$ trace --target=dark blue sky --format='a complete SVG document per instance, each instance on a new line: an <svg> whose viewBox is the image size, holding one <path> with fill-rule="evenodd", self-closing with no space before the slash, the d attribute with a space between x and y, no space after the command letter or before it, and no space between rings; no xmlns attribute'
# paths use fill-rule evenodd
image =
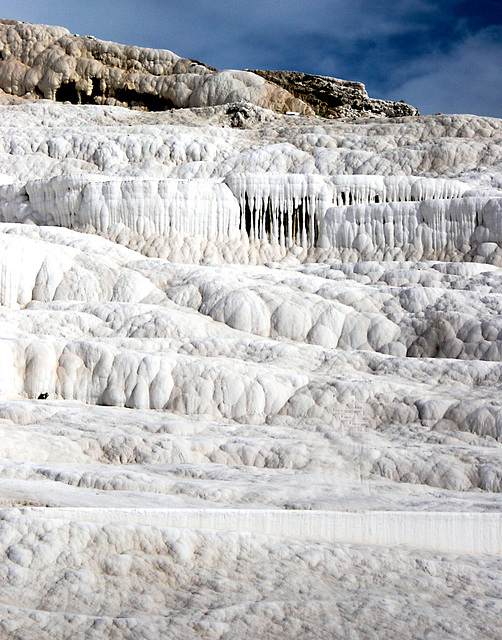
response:
<svg viewBox="0 0 502 640"><path fill-rule="evenodd" d="M502 0L442 0L434 2L427 0L375 1L365 0L219 0L86 0L2 0L2 17L64 26L73 32L128 44L169 49L182 56L199 59L220 69L233 68L289 69L364 82L371 97L404 100L416 106L424 113L472 113L502 117Z"/></svg>

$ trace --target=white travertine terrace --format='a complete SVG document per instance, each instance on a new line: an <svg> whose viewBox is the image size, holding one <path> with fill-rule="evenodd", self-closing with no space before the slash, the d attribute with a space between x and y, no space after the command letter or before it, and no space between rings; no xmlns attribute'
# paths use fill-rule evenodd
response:
<svg viewBox="0 0 502 640"><path fill-rule="evenodd" d="M490 182L480 182L476 167L489 145L488 167L498 167L500 133L497 121L459 115L451 124L447 116L432 117L395 122L392 126L402 143L397 150L385 123L310 125L304 120L291 135L279 127L274 135L273 116L254 111L265 124L245 130L181 126L177 135L169 123L185 116L170 111L157 126L144 124L161 118L153 114L121 117L129 129L125 133L111 121L86 136L85 122L93 122L95 106L77 112L83 124L57 133L48 125L61 109L73 110L77 107L43 106L46 125L29 129L31 106L6 108L2 156L9 174L0 187L0 220L52 224L98 234L148 255L184 262L263 263L290 255L299 261L335 259L350 262L356 260L480 260L499 265L501 194L495 172ZM419 141L437 131L440 138L428 141L419 175L410 175L409 159ZM462 166L448 165L448 156L438 156L447 139L453 158L464 157ZM208 111L207 116L220 125L229 119L224 111ZM356 133L366 145L364 152L351 152ZM23 180L26 174L22 164L29 159L33 179ZM369 151L378 141L378 150ZM392 145L394 158L388 152Z"/></svg>
<svg viewBox="0 0 502 640"><path fill-rule="evenodd" d="M502 555L502 519L499 514L474 513L383 512L370 511L359 513L324 511L261 509L143 509L55 508L25 507L21 512L32 517L66 519L104 523L141 524L169 527L250 533L321 542L345 541L387 546L406 545L435 550L486 555Z"/></svg>
<svg viewBox="0 0 502 640"><path fill-rule="evenodd" d="M499 638L502 595L501 528L502 486L502 121L467 115L337 121L276 114L255 104L219 105L151 113L116 106L23 101L0 110L0 638L206 638L217 640L260 638ZM58 63L62 42L83 42L81 52L99 51L119 73L168 75L168 64L188 65L166 51L162 60L137 59L143 71L120 69L121 46L70 38L65 30L45 27L35 34ZM20 28L3 24L10 49L34 74L38 67L12 34ZM214 73L196 64L193 75L200 79Z"/></svg>
<svg viewBox="0 0 502 640"><path fill-rule="evenodd" d="M22 187L9 185L0 190L5 209L9 209L4 218L21 222L32 221L98 233L115 241L118 234L128 233L128 245L155 236L159 252L168 250L174 234L183 237L198 237L203 241L233 244L243 236L246 241L265 240L282 251L295 245L305 248L322 247L332 254L361 245L363 233L384 254L386 250L407 245L420 256L426 251L432 258L442 249L471 250L470 239L479 223L495 229L488 236L489 241L500 241L495 224L484 221L483 210L493 211L499 203L478 198L457 201L469 188L461 182L409 177L389 178L378 176L327 176L296 174L244 174L231 172L224 179L193 179L111 178L93 174L31 181ZM393 226L393 242L383 231L382 217L387 217ZM421 205L406 207L400 203L426 201ZM20 209L17 201L24 196L27 204ZM9 200L15 200L15 206L10 211ZM377 207L372 205L380 202L390 204ZM350 230L344 221L353 222ZM455 198L452 204L447 198Z"/></svg>

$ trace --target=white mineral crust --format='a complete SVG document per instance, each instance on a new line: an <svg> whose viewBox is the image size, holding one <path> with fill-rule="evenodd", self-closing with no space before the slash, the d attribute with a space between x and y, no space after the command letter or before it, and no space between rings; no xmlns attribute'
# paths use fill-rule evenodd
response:
<svg viewBox="0 0 502 640"><path fill-rule="evenodd" d="M502 120L466 115L347 121L282 116L248 103L243 127L236 128L216 92L208 107L151 113L112 106L58 104L45 99L0 108L0 637L25 639L250 638L446 638L499 638L502 606ZM47 27L43 63L5 27L19 67L0 62L0 70L25 88L37 83L48 99L65 73L86 93L84 57L109 56L103 79L130 54L112 43L70 38L65 30ZM138 57L137 89L153 75L169 77L171 66L191 63L166 52ZM207 68L195 65L190 107L208 78L221 84ZM231 87L250 78L231 72Z"/></svg>

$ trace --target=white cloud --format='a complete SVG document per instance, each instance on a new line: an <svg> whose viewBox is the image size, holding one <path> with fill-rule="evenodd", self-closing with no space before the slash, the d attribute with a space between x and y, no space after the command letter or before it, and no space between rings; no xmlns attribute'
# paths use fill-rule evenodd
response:
<svg viewBox="0 0 502 640"><path fill-rule="evenodd" d="M480 115L502 117L502 27L490 27L456 44L448 53L434 52L416 62L408 73L417 75L402 83L389 97L396 100L402 99L416 106L424 113L444 112L449 113L473 113Z"/></svg>

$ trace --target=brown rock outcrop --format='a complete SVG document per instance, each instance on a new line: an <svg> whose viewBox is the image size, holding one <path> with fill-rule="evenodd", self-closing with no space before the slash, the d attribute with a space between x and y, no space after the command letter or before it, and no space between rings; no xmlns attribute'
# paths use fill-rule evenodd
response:
<svg viewBox="0 0 502 640"><path fill-rule="evenodd" d="M420 115L417 109L403 102L395 102L370 98L367 93L364 84L333 78L292 71L281 71L251 70L254 74L258 75L270 82L274 83L286 90L294 96L310 105L318 116L331 118L336 117L351 117L372 116L395 117Z"/></svg>

